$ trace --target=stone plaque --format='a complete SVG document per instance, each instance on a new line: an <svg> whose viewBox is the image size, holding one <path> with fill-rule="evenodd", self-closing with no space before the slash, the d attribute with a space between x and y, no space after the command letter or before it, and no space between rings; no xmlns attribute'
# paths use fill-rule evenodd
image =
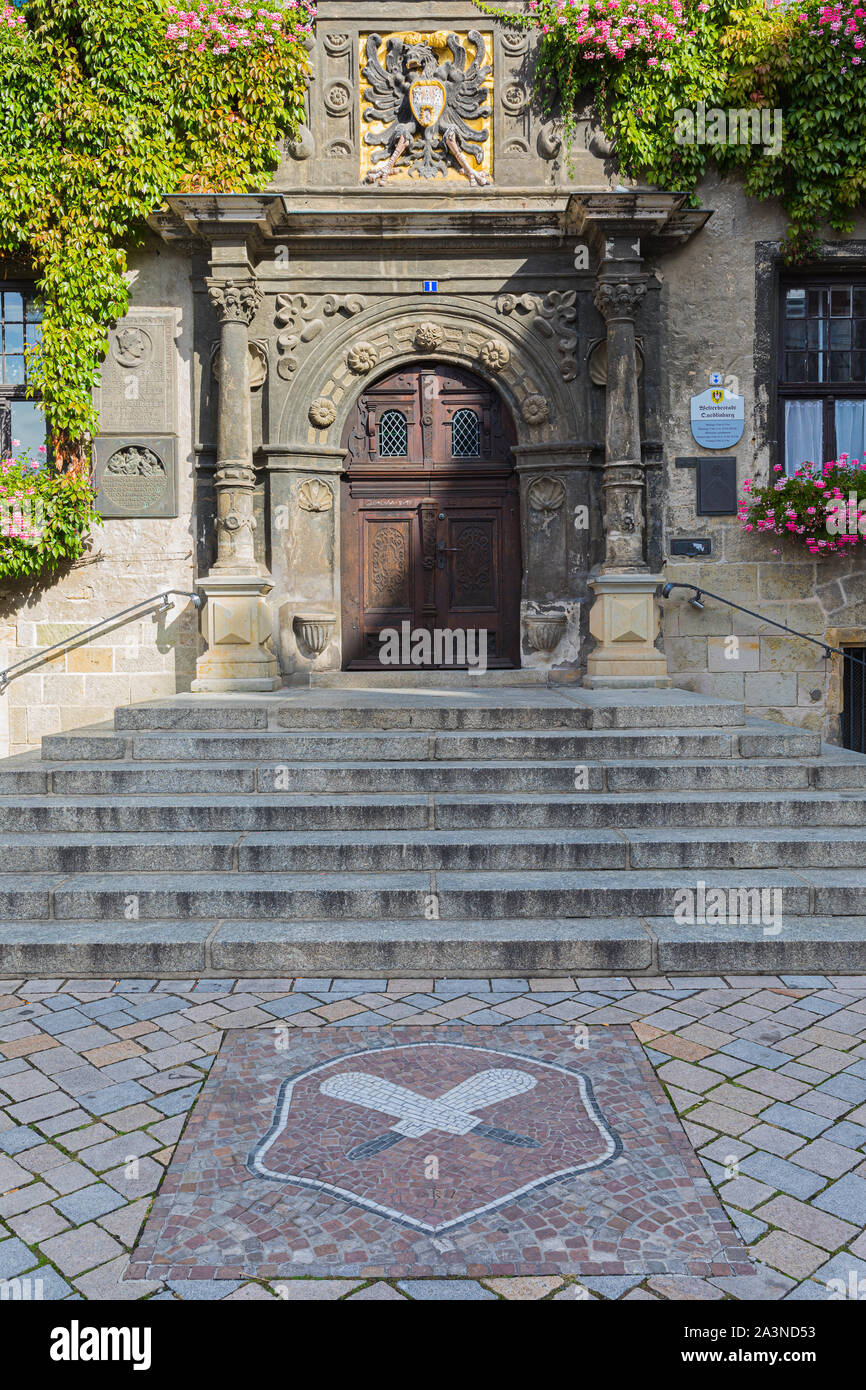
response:
<svg viewBox="0 0 866 1390"><path fill-rule="evenodd" d="M176 439L169 435L136 437L98 437L94 442L94 480L97 490L97 508L104 518L153 517L177 517L177 484Z"/></svg>
<svg viewBox="0 0 866 1390"><path fill-rule="evenodd" d="M109 350L100 367L101 382L95 393L101 431L108 433L156 433L173 432L177 428L175 324L175 310L168 311L132 312L109 331Z"/></svg>

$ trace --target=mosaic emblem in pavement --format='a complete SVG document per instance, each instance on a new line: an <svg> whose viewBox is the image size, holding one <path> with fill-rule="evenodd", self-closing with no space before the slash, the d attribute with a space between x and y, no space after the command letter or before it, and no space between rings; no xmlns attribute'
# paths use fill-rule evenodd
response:
<svg viewBox="0 0 866 1390"><path fill-rule="evenodd" d="M325 1062L282 1083L270 1129L248 1158L249 1171L265 1178L325 1190L399 1222L436 1234L450 1229L552 1181L598 1167L616 1157L622 1145L598 1108L589 1079L575 1069L520 1054L438 1040L373 1048ZM428 1177L437 1170L441 1181Z"/></svg>
<svg viewBox="0 0 866 1390"><path fill-rule="evenodd" d="M753 1269L630 1028L591 1029L588 1048L579 1050L568 1026L328 1028L292 1031L283 1048L273 1028L228 1035L162 1184L128 1271L128 1278L205 1278L378 1275L679 1274L749 1274Z"/></svg>

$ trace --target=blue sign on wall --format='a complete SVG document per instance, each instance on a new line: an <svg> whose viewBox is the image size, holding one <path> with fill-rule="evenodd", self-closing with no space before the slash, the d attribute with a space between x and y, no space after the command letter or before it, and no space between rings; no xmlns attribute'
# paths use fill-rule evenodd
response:
<svg viewBox="0 0 866 1390"><path fill-rule="evenodd" d="M438 280L424 280L424 293L438 293Z"/></svg>

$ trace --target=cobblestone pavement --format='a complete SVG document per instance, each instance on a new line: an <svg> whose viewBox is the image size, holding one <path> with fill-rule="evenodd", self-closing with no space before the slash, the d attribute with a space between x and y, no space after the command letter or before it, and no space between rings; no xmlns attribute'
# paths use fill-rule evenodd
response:
<svg viewBox="0 0 866 1390"><path fill-rule="evenodd" d="M0 1278L12 1282L18 1295L55 1299L540 1299L821 1299L866 1296L866 977L781 976L698 979L428 980L98 980L0 981ZM497 1025L506 1036L538 1025L597 1029L616 1024L632 1029L672 1102L715 1190L752 1255L756 1273L733 1275L648 1274L464 1278L123 1279L124 1272L185 1123L226 1031L240 1029L383 1029L406 1034L416 1024L446 1041L467 1025Z"/></svg>

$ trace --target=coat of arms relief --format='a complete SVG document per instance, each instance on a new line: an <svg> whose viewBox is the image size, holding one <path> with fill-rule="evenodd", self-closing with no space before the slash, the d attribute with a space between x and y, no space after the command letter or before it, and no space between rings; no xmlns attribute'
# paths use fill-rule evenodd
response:
<svg viewBox="0 0 866 1390"><path fill-rule="evenodd" d="M361 117L367 128L362 141L361 172L365 182L383 185L393 177L468 179L471 187L492 184L492 48L490 39L474 29L462 36L450 32L373 34L361 38L361 71L366 83L361 92Z"/></svg>

